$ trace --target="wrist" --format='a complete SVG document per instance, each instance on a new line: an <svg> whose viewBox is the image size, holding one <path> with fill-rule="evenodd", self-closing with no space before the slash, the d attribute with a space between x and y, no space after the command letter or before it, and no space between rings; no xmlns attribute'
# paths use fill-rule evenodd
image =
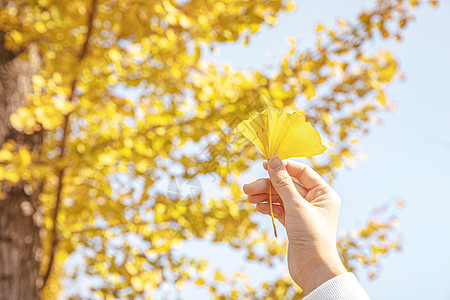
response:
<svg viewBox="0 0 450 300"><path fill-rule="evenodd" d="M339 257L336 250L336 253L328 257L322 258L315 260L310 260L304 264L299 262L295 264L297 269L293 273L297 275L293 278L294 282L298 284L302 289L306 295L310 293L322 284L331 279L337 276L347 272L345 267Z"/></svg>

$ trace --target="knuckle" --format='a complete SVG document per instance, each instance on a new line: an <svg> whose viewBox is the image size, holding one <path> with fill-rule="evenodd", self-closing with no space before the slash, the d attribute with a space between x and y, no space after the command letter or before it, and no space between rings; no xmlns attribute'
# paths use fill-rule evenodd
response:
<svg viewBox="0 0 450 300"><path fill-rule="evenodd" d="M322 185L321 185L312 189L311 191L313 194L315 199L316 198L325 196L329 197L329 194L330 196L332 191L328 186Z"/></svg>
<svg viewBox="0 0 450 300"><path fill-rule="evenodd" d="M340 208L341 206L341 199L339 195L331 186L327 185L322 185L324 186L319 186L313 189L312 192L313 192L314 198L325 197L327 198L328 203L334 207Z"/></svg>
<svg viewBox="0 0 450 300"><path fill-rule="evenodd" d="M285 187L291 184L292 181L288 173L284 171L279 173L278 173L272 181L275 186L280 187Z"/></svg>

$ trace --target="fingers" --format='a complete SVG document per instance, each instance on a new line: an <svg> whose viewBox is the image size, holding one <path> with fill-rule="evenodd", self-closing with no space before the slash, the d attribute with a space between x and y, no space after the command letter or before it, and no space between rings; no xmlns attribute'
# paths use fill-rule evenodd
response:
<svg viewBox="0 0 450 300"><path fill-rule="evenodd" d="M287 161L286 168L291 175L299 180L300 183L309 190L316 188L318 186L326 186L328 185L324 179L315 171L307 165L303 163L291 161Z"/></svg>
<svg viewBox="0 0 450 300"><path fill-rule="evenodd" d="M285 226L285 212L284 208L280 205L275 205L274 203L273 208L274 217L278 219L283 226ZM258 203L256 207L258 212L265 214L270 215L270 207L269 203Z"/></svg>
<svg viewBox="0 0 450 300"><path fill-rule="evenodd" d="M326 181L316 172L312 168L307 165L303 163L293 161L285 160L283 162L287 171L289 175L298 179L301 184L308 190L313 189L318 186L328 185ZM268 165L268 161L263 161L263 166L267 171Z"/></svg>
<svg viewBox="0 0 450 300"><path fill-rule="evenodd" d="M243 187L243 191L248 195L264 194L268 194L270 189L270 179L268 178L261 178L249 184L245 184ZM306 197L307 191L303 186L296 182L293 183L295 187L302 197ZM277 193L274 187L272 187L272 193L273 195L277 195Z"/></svg>
<svg viewBox="0 0 450 300"><path fill-rule="evenodd" d="M300 195L295 186L291 178L284 165L284 164L278 156L274 156L269 160L268 169L271 182L278 194L283 200L285 207L298 207L303 205L306 200Z"/></svg>
<svg viewBox="0 0 450 300"><path fill-rule="evenodd" d="M248 184L244 184L243 189L244 193L248 195L251 195L265 193L269 193L269 184L270 180L267 178L260 178L253 182ZM276 194L276 190L272 189L272 194Z"/></svg>
<svg viewBox="0 0 450 300"><path fill-rule="evenodd" d="M255 195L249 195L248 197L248 201L252 204L257 204L261 202L268 202L270 201L269 196L269 194L257 194ZM276 195L272 195L272 202L274 203L278 203L283 206L284 205L279 195L275 194Z"/></svg>

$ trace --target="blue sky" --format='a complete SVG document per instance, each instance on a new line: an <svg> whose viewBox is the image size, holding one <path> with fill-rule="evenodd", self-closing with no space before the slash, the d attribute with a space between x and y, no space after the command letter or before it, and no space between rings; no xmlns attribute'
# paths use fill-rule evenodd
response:
<svg viewBox="0 0 450 300"><path fill-rule="evenodd" d="M400 63L400 67L406 75L406 80L396 82L388 88L388 94L398 105L393 113L383 115L384 124L373 127L369 135L362 140L361 150L370 156L368 161L358 161L355 170L340 170L334 186L341 196L343 202L340 221L340 230L349 230L364 223L372 209L392 199L403 199L406 205L398 214L401 224L399 230L404 239L403 250L383 259L381 272L376 280L368 280L364 274L359 278L373 299L450 299L450 241L449 237L450 223L450 132L450 98L447 88L450 83L450 3L442 0L437 10L425 5L416 10L416 20L409 24L405 32L405 40L399 43L373 45L374 49L379 47L392 50ZM248 47L244 48L238 44L218 47L218 52L209 58L215 61L229 63L234 69L249 70L269 70L279 62L279 57L287 51L286 35L294 36L301 48L307 47L313 43L315 23L320 22L332 26L337 18L354 20L358 12L370 1L344 0L339 1L317 0L313 1L300 1L294 14L282 14L275 28L266 28L253 39ZM260 167L254 167L250 172L253 178L268 176ZM235 254L225 249L215 250L231 257ZM194 247L183 249L192 254L196 252ZM254 273L258 266L250 266L249 273ZM213 260L218 254L205 254ZM270 275L270 269L258 274Z"/></svg>

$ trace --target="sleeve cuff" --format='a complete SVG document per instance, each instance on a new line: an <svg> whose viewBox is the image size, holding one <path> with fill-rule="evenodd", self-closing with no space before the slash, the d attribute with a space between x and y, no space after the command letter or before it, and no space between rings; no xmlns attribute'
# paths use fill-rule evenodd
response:
<svg viewBox="0 0 450 300"><path fill-rule="evenodd" d="M331 279L327 281L314 290L303 299L305 300L370 300L370 298L362 287L353 273L346 272Z"/></svg>

